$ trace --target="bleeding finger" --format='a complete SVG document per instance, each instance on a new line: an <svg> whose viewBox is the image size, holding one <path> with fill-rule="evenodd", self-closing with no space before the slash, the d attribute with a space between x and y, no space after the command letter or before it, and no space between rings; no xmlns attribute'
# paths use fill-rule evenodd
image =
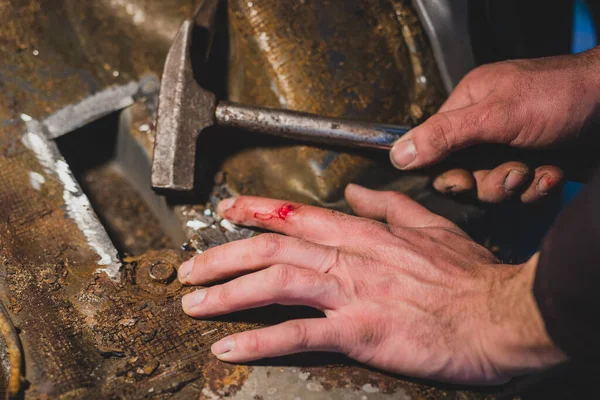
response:
<svg viewBox="0 0 600 400"><path fill-rule="evenodd" d="M334 248L309 242L304 240L276 234L263 234L252 238L228 243L208 250L183 263L179 271L179 280L185 284L203 284L263 269L276 264L290 264L301 268L312 269L322 272L327 272L335 263L338 251Z"/></svg>
<svg viewBox="0 0 600 400"><path fill-rule="evenodd" d="M476 187L476 183L472 173L463 169L452 169L441 174L434 179L433 186L436 190L442 193L460 193L472 190Z"/></svg>
<svg viewBox="0 0 600 400"><path fill-rule="evenodd" d="M555 166L548 166L550 165L538 167L535 171L535 175L533 180L529 187L524 192L521 196L522 203L531 203L536 201L545 196L553 190L561 185L564 177L563 171L559 168Z"/></svg>
<svg viewBox="0 0 600 400"><path fill-rule="evenodd" d="M530 174L529 169L525 164L518 162L508 162L497 167L490 171L488 170L477 171L473 173L477 187L477 195L480 201L494 203L498 203L510 197L530 179Z"/></svg>
<svg viewBox="0 0 600 400"><path fill-rule="evenodd" d="M279 200L245 196L228 199L221 202L218 207L219 214L237 224L258 227L314 242L327 245L338 245L348 241L349 233L357 230L355 217L332 210Z"/></svg>
<svg viewBox="0 0 600 400"><path fill-rule="evenodd" d="M219 341L212 345L211 350L216 357L223 361L241 363L269 357L274 357L303 352L324 351L339 352L340 334L333 324L326 317L316 319L308 319L292 320L270 327L234 334Z"/></svg>
<svg viewBox="0 0 600 400"><path fill-rule="evenodd" d="M337 279L329 275L285 265L276 265L264 270L240 277L232 281L219 285L195 291L186 295L182 299L182 307L189 316L206 318L238 311L260 307L272 304L293 305L302 305L316 308L322 310L337 308L344 300L343 293Z"/></svg>

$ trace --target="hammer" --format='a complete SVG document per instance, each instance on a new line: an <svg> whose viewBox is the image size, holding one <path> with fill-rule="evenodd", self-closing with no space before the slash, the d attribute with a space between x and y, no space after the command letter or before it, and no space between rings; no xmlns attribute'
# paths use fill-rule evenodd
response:
<svg viewBox="0 0 600 400"><path fill-rule="evenodd" d="M409 126L386 125L324 117L306 113L249 106L223 101L217 103L215 95L199 85L194 76L192 61L192 43L194 47L195 56L202 55L204 63L208 57L214 29L215 18L219 0L204 0L199 6L192 19L183 23L169 51L165 64L160 90L158 116L152 171L152 187L159 192L184 192L193 190L196 153L196 139L201 132L213 126L230 127L299 140L343 146L389 150L397 139L409 130Z"/></svg>

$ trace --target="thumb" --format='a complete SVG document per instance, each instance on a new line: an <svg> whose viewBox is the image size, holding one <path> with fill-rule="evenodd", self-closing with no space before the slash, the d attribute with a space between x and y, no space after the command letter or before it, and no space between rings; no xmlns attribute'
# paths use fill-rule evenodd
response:
<svg viewBox="0 0 600 400"><path fill-rule="evenodd" d="M351 184L346 187L345 197L355 214L362 217L386 222L391 225L399 226L418 227L443 227L451 229L458 229L452 222L430 211L406 195L390 191L374 191L355 184Z"/></svg>
<svg viewBox="0 0 600 400"><path fill-rule="evenodd" d="M444 159L452 152L474 144L487 142L492 143L510 143L515 124L515 119L510 117L510 107L505 104L495 104L486 101L459 109L435 114L424 123L410 131L395 143L390 153L390 158L395 167L402 169L413 169L431 165Z"/></svg>

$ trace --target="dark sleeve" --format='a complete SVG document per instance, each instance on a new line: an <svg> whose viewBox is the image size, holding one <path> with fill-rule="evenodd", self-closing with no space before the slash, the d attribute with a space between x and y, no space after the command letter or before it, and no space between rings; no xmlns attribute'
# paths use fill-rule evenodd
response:
<svg viewBox="0 0 600 400"><path fill-rule="evenodd" d="M546 237L543 244L534 284L534 295L550 336L556 345L564 351L572 360L576 360L600 355L600 212L600 170L559 216Z"/></svg>

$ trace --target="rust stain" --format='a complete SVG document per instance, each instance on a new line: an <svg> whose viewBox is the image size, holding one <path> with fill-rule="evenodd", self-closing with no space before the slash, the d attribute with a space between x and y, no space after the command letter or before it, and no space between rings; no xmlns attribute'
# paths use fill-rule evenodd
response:
<svg viewBox="0 0 600 400"><path fill-rule="evenodd" d="M7 347L10 365L10 376L8 382L7 399L14 399L21 391L23 382L26 381L23 375L23 354L20 342L15 328L3 304L0 301L0 333L2 336Z"/></svg>
<svg viewBox="0 0 600 400"><path fill-rule="evenodd" d="M224 397L232 396L240 390L247 379L251 368L243 365L234 365L225 363L220 361L213 356L211 356L204 369L204 376L207 388L213 393L219 396Z"/></svg>
<svg viewBox="0 0 600 400"><path fill-rule="evenodd" d="M294 2L283 6L275 0L256 2L230 1L230 31L233 61L229 71L229 98L243 103L285 108L331 116L353 118L392 123L417 123L431 115L443 101L444 92L436 65L415 12L409 1L367 0L344 2L326 0L317 2ZM229 189L236 194L256 195L331 207L348 211L343 198L343 189L351 182L374 186L396 180L402 186L422 191L429 182L425 174L400 175L390 167L387 157L368 156L311 146L297 145L289 141L241 137L231 133L225 135L224 141L234 154L226 159L223 167Z"/></svg>

